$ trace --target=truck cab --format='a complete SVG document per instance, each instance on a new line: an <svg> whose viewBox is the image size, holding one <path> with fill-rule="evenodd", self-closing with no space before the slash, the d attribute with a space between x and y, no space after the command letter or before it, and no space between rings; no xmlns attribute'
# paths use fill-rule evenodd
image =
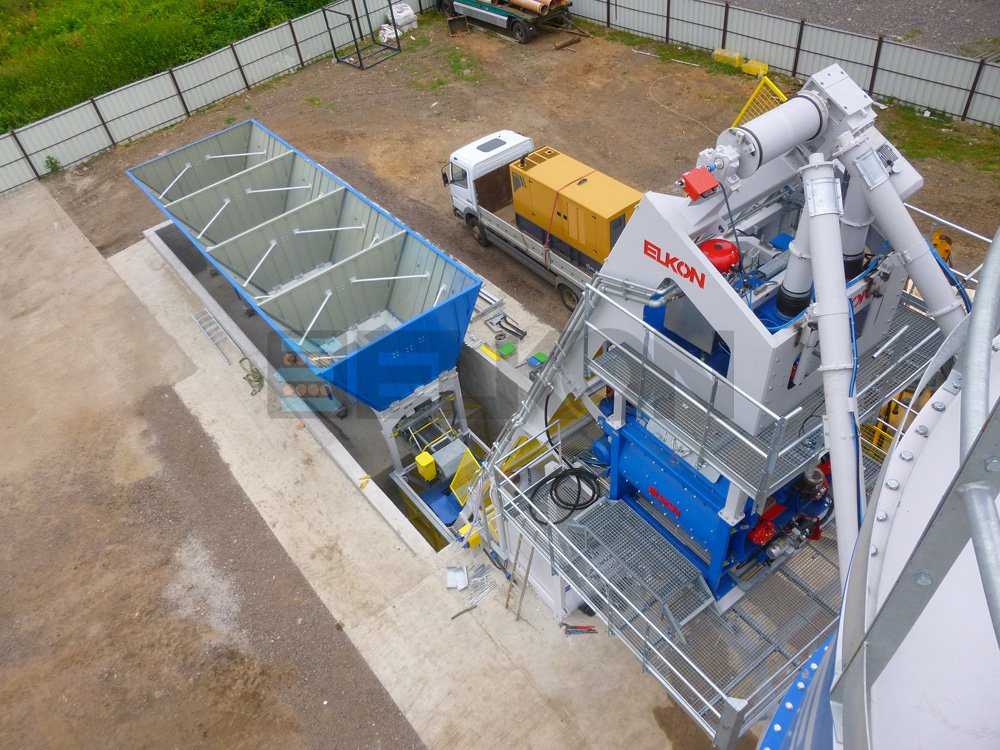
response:
<svg viewBox="0 0 1000 750"><path fill-rule="evenodd" d="M494 190L510 190L509 172L504 168L511 163L531 153L534 149L533 140L510 130L501 130L479 139L455 151L451 156L444 175L451 192L455 215L469 224L478 220L480 203L496 203L496 196L486 195ZM503 179L477 182L480 178L502 169L500 175Z"/></svg>

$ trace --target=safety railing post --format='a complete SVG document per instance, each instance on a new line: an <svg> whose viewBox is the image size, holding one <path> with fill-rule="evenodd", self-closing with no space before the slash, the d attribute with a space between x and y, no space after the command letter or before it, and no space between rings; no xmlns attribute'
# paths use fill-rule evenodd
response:
<svg viewBox="0 0 1000 750"><path fill-rule="evenodd" d="M647 363L649 360L649 330L645 328L641 364L636 407L636 419L641 418L643 403L643 397L647 368Z"/></svg>
<svg viewBox="0 0 1000 750"><path fill-rule="evenodd" d="M704 465L704 456L714 410L714 406L718 390L719 378L714 378L707 409L705 417L705 426L701 442L699 446L697 461L695 466L700 470Z"/></svg>

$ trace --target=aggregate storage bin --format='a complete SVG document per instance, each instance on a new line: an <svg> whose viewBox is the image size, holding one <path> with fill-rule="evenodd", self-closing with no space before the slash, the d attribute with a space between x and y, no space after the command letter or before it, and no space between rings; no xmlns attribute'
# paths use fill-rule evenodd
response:
<svg viewBox="0 0 1000 750"><path fill-rule="evenodd" d="M391 216L252 119L130 170L129 174L227 278L242 297L282 336L288 349L298 352L313 372L379 412L455 367L482 281Z"/></svg>

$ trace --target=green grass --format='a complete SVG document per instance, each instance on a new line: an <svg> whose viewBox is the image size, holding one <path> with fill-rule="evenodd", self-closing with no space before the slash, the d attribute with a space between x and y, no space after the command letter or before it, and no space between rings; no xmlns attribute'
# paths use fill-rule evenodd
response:
<svg viewBox="0 0 1000 750"><path fill-rule="evenodd" d="M283 21L322 6L324 0L4 0L0 5L0 132L26 124L113 89L193 59Z"/></svg>
<svg viewBox="0 0 1000 750"><path fill-rule="evenodd" d="M593 36L607 39L658 56L664 63L674 63L678 62L694 64L712 73L729 75L736 74L743 75L740 69L714 61L710 52L682 46L660 42L625 31L608 28L597 23L581 19L575 19L575 22Z"/></svg>
<svg viewBox="0 0 1000 750"><path fill-rule="evenodd" d="M1000 130L992 128L956 122L946 115L933 111L929 117L922 116L925 109L916 110L909 105L892 105L889 109L879 113L877 126L901 151L909 160L931 159L966 164L1000 177L1000 164L997 160L997 155L1000 151Z"/></svg>

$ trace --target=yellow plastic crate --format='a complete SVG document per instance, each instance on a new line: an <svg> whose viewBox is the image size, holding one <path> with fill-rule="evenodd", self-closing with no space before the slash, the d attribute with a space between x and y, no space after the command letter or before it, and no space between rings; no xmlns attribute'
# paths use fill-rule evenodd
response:
<svg viewBox="0 0 1000 750"><path fill-rule="evenodd" d="M730 65L734 67L740 67L743 61L742 55L740 53L718 47L713 54L713 59L717 62Z"/></svg>
<svg viewBox="0 0 1000 750"><path fill-rule="evenodd" d="M741 68L744 73L756 77L766 76L770 66L766 63L754 60L748 60L742 64Z"/></svg>

